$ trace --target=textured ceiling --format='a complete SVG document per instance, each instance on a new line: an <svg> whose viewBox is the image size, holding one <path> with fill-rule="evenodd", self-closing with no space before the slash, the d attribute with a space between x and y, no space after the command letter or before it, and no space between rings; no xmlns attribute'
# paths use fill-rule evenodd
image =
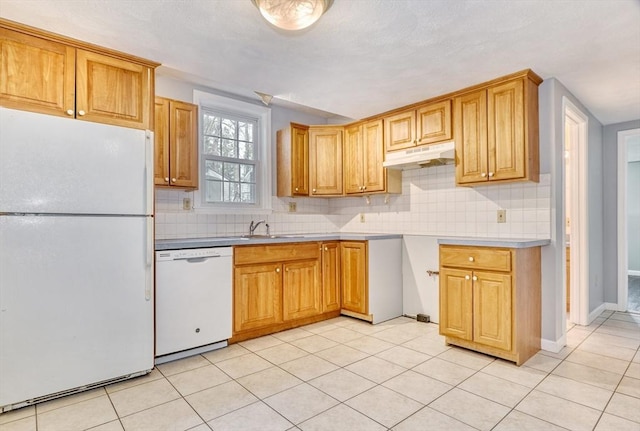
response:
<svg viewBox="0 0 640 431"><path fill-rule="evenodd" d="M604 124L640 119L640 0L337 0L316 25L298 34L289 34L276 30L265 22L250 0L0 0L1 17L154 60L163 64L158 74L179 75L227 92L254 98L257 91L275 95L274 104L288 102L351 118L362 118L530 67L543 78L557 78Z"/></svg>

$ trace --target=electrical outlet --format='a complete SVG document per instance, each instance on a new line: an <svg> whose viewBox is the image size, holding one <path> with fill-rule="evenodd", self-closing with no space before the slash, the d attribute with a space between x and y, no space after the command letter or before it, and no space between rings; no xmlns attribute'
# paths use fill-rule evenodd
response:
<svg viewBox="0 0 640 431"><path fill-rule="evenodd" d="M364 213L360 213L360 223L364 223L365 221L365 215Z"/></svg>
<svg viewBox="0 0 640 431"><path fill-rule="evenodd" d="M503 210L497 210L497 223L506 223L506 210L502 209Z"/></svg>
<svg viewBox="0 0 640 431"><path fill-rule="evenodd" d="M191 198L185 197L183 200L182 206L183 210L191 210L192 206L191 205Z"/></svg>
<svg viewBox="0 0 640 431"><path fill-rule="evenodd" d="M291 212L296 212L297 210L297 203L295 202L289 202L288 205L288 211Z"/></svg>

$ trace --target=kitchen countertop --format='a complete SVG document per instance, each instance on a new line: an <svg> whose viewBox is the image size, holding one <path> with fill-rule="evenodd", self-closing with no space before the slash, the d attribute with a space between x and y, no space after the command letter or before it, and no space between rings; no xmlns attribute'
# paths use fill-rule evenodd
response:
<svg viewBox="0 0 640 431"><path fill-rule="evenodd" d="M462 237L440 237L438 240L438 244L443 245L455 245L478 246L496 247L515 248L525 248L549 245L551 240L547 239L520 239L498 238L484 238Z"/></svg>
<svg viewBox="0 0 640 431"><path fill-rule="evenodd" d="M192 238L169 239L155 240L155 251L183 249L216 247L240 245L269 244L301 242L340 240L376 240L402 238L402 234L366 233L313 233L311 234L289 234L275 235L275 237L259 236L249 238L240 236L218 237Z"/></svg>

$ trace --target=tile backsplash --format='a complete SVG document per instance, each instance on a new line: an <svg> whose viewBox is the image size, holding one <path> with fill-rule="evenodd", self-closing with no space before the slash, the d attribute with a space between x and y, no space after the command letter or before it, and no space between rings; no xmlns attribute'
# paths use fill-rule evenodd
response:
<svg viewBox="0 0 640 431"><path fill-rule="evenodd" d="M182 209L183 197L193 198L192 192L157 189L156 194L156 239L239 235L247 233L249 224L253 220L267 220L273 233L378 232L425 235L515 238L550 238L550 211L551 197L550 174L541 174L539 183L516 183L476 187L455 187L454 165L434 167L404 171L402 195L373 195L369 197L335 198L272 198L273 213L269 214L209 214ZM497 209L506 209L506 223L497 223ZM292 213L288 212L289 202L296 202L298 212Z"/></svg>

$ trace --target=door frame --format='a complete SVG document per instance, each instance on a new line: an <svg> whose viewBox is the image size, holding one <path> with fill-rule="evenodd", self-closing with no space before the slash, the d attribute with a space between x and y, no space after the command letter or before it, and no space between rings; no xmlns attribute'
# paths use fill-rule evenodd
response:
<svg viewBox="0 0 640 431"><path fill-rule="evenodd" d="M570 206L571 212L570 287L570 312L568 317L571 322L582 325L589 325L589 295L588 272L589 264L588 209L588 117L581 110L565 97L563 97L563 156L567 137L565 132L569 126L574 140L571 150L571 181L572 189ZM565 211L563 206L562 240L562 263L563 273L566 274L566 232ZM562 295L563 313L566 313L566 294ZM563 162L563 197L566 174ZM566 287L566 276L563 274L563 292Z"/></svg>
<svg viewBox="0 0 640 431"><path fill-rule="evenodd" d="M617 245L618 264L617 273L618 282L617 297L617 307L618 311L626 311L628 303L628 252L627 229L627 193L628 147L626 138L630 136L640 135L640 128L618 131L617 136L617 149L618 153L617 162Z"/></svg>

